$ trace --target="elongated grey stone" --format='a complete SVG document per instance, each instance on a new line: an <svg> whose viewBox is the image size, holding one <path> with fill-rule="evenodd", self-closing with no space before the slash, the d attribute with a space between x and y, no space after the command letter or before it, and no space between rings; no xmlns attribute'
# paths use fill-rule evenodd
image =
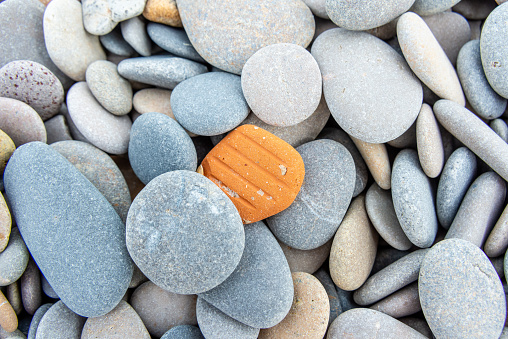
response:
<svg viewBox="0 0 508 339"><path fill-rule="evenodd" d="M508 246L508 208L505 208L486 241L484 251L490 258L501 256L506 253Z"/></svg>
<svg viewBox="0 0 508 339"><path fill-rule="evenodd" d="M7 286L17 281L23 274L27 266L29 258L29 253L17 227L13 227L11 231L8 245L0 254L0 286Z"/></svg>
<svg viewBox="0 0 508 339"><path fill-rule="evenodd" d="M41 320L44 315L49 309L53 304L51 303L46 303L39 307L33 316L33 317L30 324L29 329L27 336L27 339L35 339L36 337L37 328Z"/></svg>
<svg viewBox="0 0 508 339"><path fill-rule="evenodd" d="M397 318L408 316L421 311L421 307L419 299L418 288L418 283L414 282L378 302L370 307L371 309L382 312L392 317Z"/></svg>
<svg viewBox="0 0 508 339"><path fill-rule="evenodd" d="M411 11L415 12L420 15L426 16L439 13L444 11L452 7L456 4L460 2L460 0L416 0L410 10Z"/></svg>
<svg viewBox="0 0 508 339"><path fill-rule="evenodd" d="M147 30L148 34L152 40L154 42L163 49L177 56L204 63L204 59L200 56L192 45L185 31L184 30L158 23L150 22L147 26Z"/></svg>

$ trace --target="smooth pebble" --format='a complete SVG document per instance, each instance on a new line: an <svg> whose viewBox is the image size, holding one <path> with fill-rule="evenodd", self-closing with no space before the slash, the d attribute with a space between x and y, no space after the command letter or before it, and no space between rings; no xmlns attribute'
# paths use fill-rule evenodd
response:
<svg viewBox="0 0 508 339"><path fill-rule="evenodd" d="M2 253L8 245L10 237L12 224L12 218L10 212L3 195L0 191L0 253Z"/></svg>
<svg viewBox="0 0 508 339"><path fill-rule="evenodd" d="M105 35L100 36L99 38L102 45L109 52L119 56L123 56L128 57L134 55L135 51L123 37L121 33L120 26L118 28Z"/></svg>
<svg viewBox="0 0 508 339"><path fill-rule="evenodd" d="M198 327L190 325L179 325L174 327L165 333L160 339L204 339L203 335Z"/></svg>
<svg viewBox="0 0 508 339"><path fill-rule="evenodd" d="M391 179L392 171L389 158L388 151L384 143L371 143L363 141L352 136L349 136L360 153L374 180L380 187L387 190L391 188Z"/></svg>
<svg viewBox="0 0 508 339"><path fill-rule="evenodd" d="M340 302L337 291L336 286L324 267L313 274L321 283L325 289L328 296L330 311L328 326L335 320L335 318L343 312L343 309Z"/></svg>
<svg viewBox="0 0 508 339"><path fill-rule="evenodd" d="M394 318L399 318L415 314L421 310L421 308L418 291L418 283L414 282L373 305L369 308L384 313Z"/></svg>
<svg viewBox="0 0 508 339"><path fill-rule="evenodd" d="M439 13L447 10L451 8L455 5L461 1L459 0L416 0L410 9L410 11L414 12L422 16L427 16Z"/></svg>
<svg viewBox="0 0 508 339"><path fill-rule="evenodd" d="M100 36L110 33L114 29L117 24L112 18L108 0L82 0L83 24L84 27L87 32L93 35Z"/></svg>
<svg viewBox="0 0 508 339"><path fill-rule="evenodd" d="M301 250L293 248L283 243L278 240L280 246L283 251L291 271L292 272L303 272L307 273L312 274L317 271L328 258L332 244L333 239L331 239L321 246L311 250Z"/></svg>
<svg viewBox="0 0 508 339"><path fill-rule="evenodd" d="M74 140L71 134L70 129L67 123L65 116L60 113L44 122L45 127L47 135L47 144L51 144L59 141Z"/></svg>
<svg viewBox="0 0 508 339"><path fill-rule="evenodd" d="M454 6L453 6L452 10L462 15L469 20L482 20L486 19L489 14L495 9L497 5L494 0L462 0Z"/></svg>
<svg viewBox="0 0 508 339"><path fill-rule="evenodd" d="M165 50L177 56L204 63L204 59L200 56L192 45L187 35L184 30L180 29L157 23L149 23L147 26L147 32L152 41Z"/></svg>
<svg viewBox="0 0 508 339"><path fill-rule="evenodd" d="M29 142L34 141L47 142L47 137L46 130L43 122L40 116L33 108L21 101L13 99L0 97L0 129L9 136L17 147Z"/></svg>
<svg viewBox="0 0 508 339"><path fill-rule="evenodd" d="M8 333L12 332L16 330L18 326L18 319L16 313L4 294L0 290L0 329ZM1 331L0 334L1 336Z"/></svg>
<svg viewBox="0 0 508 339"><path fill-rule="evenodd" d="M159 23L175 27L182 27L182 24L178 9L177 7L176 0L147 0L143 13L143 16L150 21Z"/></svg>
<svg viewBox="0 0 508 339"><path fill-rule="evenodd" d="M50 303L46 303L39 307L34 314L30 323L29 330L28 329L27 339L35 339L38 326L41 320L44 315L49 309L54 304Z"/></svg>
<svg viewBox="0 0 508 339"><path fill-rule="evenodd" d="M430 178L435 178L439 176L444 165L444 148L438 123L430 106L424 103L417 118L416 126L417 150L420 164L425 174Z"/></svg>
<svg viewBox="0 0 508 339"><path fill-rule="evenodd" d="M485 243L484 252L490 257L496 257L501 256L506 253L508 246L508 208L505 207L501 215L497 221L494 227L490 233Z"/></svg>
<svg viewBox="0 0 508 339"><path fill-rule="evenodd" d="M130 44L133 49L142 56L147 57L151 55L151 41L146 31L146 25L144 21L138 17L134 17L130 19L125 21L120 24L122 35L125 41Z"/></svg>
<svg viewBox="0 0 508 339"><path fill-rule="evenodd" d="M493 131L497 134L506 142L508 142L508 126L504 120L497 118L499 119L490 120L489 125Z"/></svg>
<svg viewBox="0 0 508 339"><path fill-rule="evenodd" d="M42 294L41 275L38 267L33 259L30 259L28 263L27 267L20 280L21 288L21 292L23 307L28 314L33 315L42 304Z"/></svg>
<svg viewBox="0 0 508 339"><path fill-rule="evenodd" d="M137 91L134 95L133 100L133 106L136 111L141 114L152 112L162 113L174 119L175 119L171 106L170 102L170 98L172 91L163 89L155 88L148 88Z"/></svg>
<svg viewBox="0 0 508 339"><path fill-rule="evenodd" d="M47 338L58 339L80 338L82 330L86 320L86 318L80 316L68 308L62 301L59 301L52 305L43 315L37 327L35 339L43 339Z"/></svg>
<svg viewBox="0 0 508 339"><path fill-rule="evenodd" d="M137 16L141 15L144 9L147 0L108 0L111 12L112 18L114 21L119 22L124 21Z"/></svg>
<svg viewBox="0 0 508 339"><path fill-rule="evenodd" d="M24 241L17 227L13 227L10 233L9 242L7 246L0 254L0 286L7 286L17 281L21 277L27 266L28 262L30 256Z"/></svg>

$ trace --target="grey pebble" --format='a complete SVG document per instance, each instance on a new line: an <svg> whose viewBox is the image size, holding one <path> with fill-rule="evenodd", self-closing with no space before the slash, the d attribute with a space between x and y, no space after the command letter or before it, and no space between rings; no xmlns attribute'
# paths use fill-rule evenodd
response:
<svg viewBox="0 0 508 339"><path fill-rule="evenodd" d="M117 22L121 22L140 15L143 11L147 0L108 0L111 12L112 19Z"/></svg>
<svg viewBox="0 0 508 339"><path fill-rule="evenodd" d="M41 281L42 289L45 295L53 299L60 299L60 298L56 293L47 280L43 274L41 274Z"/></svg>
<svg viewBox="0 0 508 339"><path fill-rule="evenodd" d="M36 312L35 312L31 321L27 337L27 339L35 339L38 326L41 320L44 315L49 309L53 304L51 303L46 303L39 307Z"/></svg>
<svg viewBox="0 0 508 339"><path fill-rule="evenodd" d="M101 36L110 33L114 29L117 24L112 18L108 0L81 0L82 5L83 17L83 24L86 31L91 34Z"/></svg>
<svg viewBox="0 0 508 339"><path fill-rule="evenodd" d="M421 308L418 291L418 282L415 282L401 289L380 301L370 307L371 309L382 312L394 318L399 318L415 314L421 310Z"/></svg>
<svg viewBox="0 0 508 339"><path fill-rule="evenodd" d="M455 5L461 1L459 0L415 0L410 10L410 11L414 12L421 16L427 16L439 13L451 8Z"/></svg>
<svg viewBox="0 0 508 339"><path fill-rule="evenodd" d="M343 312L343 309L339 299L337 291L332 279L325 269L322 268L313 274L321 283L325 289L329 299L330 312L328 326Z"/></svg>
<svg viewBox="0 0 508 339"><path fill-rule="evenodd" d="M130 44L131 47L142 56L147 57L151 55L151 41L146 31L146 26L145 22L138 17L134 17L120 23L122 35L125 41Z"/></svg>
<svg viewBox="0 0 508 339"><path fill-rule="evenodd" d="M65 116L60 113L44 122L45 127L47 135L47 144L51 144L55 142L69 140L74 140L71 134L70 129L67 123Z"/></svg>
<svg viewBox="0 0 508 339"><path fill-rule="evenodd" d="M147 26L147 31L149 36L152 40L155 43L163 49L177 56L200 62L205 62L203 58L200 56L192 45L187 35L184 30L157 23L150 22Z"/></svg>
<svg viewBox="0 0 508 339"><path fill-rule="evenodd" d="M0 339L25 339L26 337L26 335L18 329L17 329L13 332L6 332L1 326L0 328Z"/></svg>
<svg viewBox="0 0 508 339"><path fill-rule="evenodd" d="M81 333L86 320L86 318L80 316L69 309L62 301L59 301L52 305L44 314L37 327L35 339L78 339L81 337Z"/></svg>
<svg viewBox="0 0 508 339"><path fill-rule="evenodd" d="M198 327L190 325L179 325L174 327L165 333L160 339L204 339L203 335ZM232 338L230 335L228 338Z"/></svg>
<svg viewBox="0 0 508 339"><path fill-rule="evenodd" d="M495 9L497 5L494 0L462 0L454 6L453 6L452 10L462 15L466 18L470 20L483 20Z"/></svg>
<svg viewBox="0 0 508 339"><path fill-rule="evenodd" d="M128 57L134 55L135 51L123 37L121 33L120 26L109 33L105 35L99 37L101 43L106 50L116 55Z"/></svg>
<svg viewBox="0 0 508 339"><path fill-rule="evenodd" d="M90 143L83 135L76 126L71 117L68 111L67 105L65 103L61 105L60 113L65 117L65 121L67 122L72 138L76 140L85 142Z"/></svg>
<svg viewBox="0 0 508 339"><path fill-rule="evenodd" d="M23 310L23 305L20 288L19 283L19 278L18 281L16 281L6 287L6 291L5 295L8 301L15 312L19 317L20 315Z"/></svg>
<svg viewBox="0 0 508 339"><path fill-rule="evenodd" d="M17 147L32 141L47 142L47 135L44 124L41 118L33 108L23 102L13 99L0 97L0 129L9 136Z"/></svg>
<svg viewBox="0 0 508 339"><path fill-rule="evenodd" d="M420 318L412 317L406 317L398 319L398 320L419 332L428 338L433 338L433 334L430 328L425 320Z"/></svg>
<svg viewBox="0 0 508 339"><path fill-rule="evenodd" d="M485 243L484 250L486 254L490 257L497 257L503 255L506 251L508 247L508 230L507 232L508 224L508 210L506 206L501 215L497 221L494 227L490 233Z"/></svg>
<svg viewBox="0 0 508 339"><path fill-rule="evenodd" d="M6 248L0 254L0 286L7 286L15 282L21 277L27 266L30 255L17 227L13 227L11 230L9 242Z"/></svg>
<svg viewBox="0 0 508 339"><path fill-rule="evenodd" d="M508 126L504 120L497 118L499 119L490 120L489 125L493 131L497 134L506 142L508 142Z"/></svg>
<svg viewBox="0 0 508 339"><path fill-rule="evenodd" d="M416 149L417 147L416 132L416 119L415 121L411 127L407 130L400 136L395 139L392 140L387 142L387 144L393 147L400 148L400 149L407 148L411 148ZM424 85L421 86L424 88L424 103L425 101L425 88L429 89Z"/></svg>
<svg viewBox="0 0 508 339"><path fill-rule="evenodd" d="M314 15L318 17L316 20L320 18L329 20L328 13L327 15L325 4L326 4L326 0L303 0L303 1L311 10Z"/></svg>
<svg viewBox="0 0 508 339"><path fill-rule="evenodd" d="M21 292L23 307L28 314L33 315L40 306L41 307L43 294L42 295L41 275L38 267L33 259L30 259L28 263L27 267L20 280L21 288Z"/></svg>

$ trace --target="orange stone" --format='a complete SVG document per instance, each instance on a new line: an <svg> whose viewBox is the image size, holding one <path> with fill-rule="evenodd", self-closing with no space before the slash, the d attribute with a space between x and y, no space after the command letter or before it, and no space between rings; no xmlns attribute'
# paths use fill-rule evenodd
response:
<svg viewBox="0 0 508 339"><path fill-rule="evenodd" d="M298 152L290 145L281 139L261 128L251 125L243 125L230 132L225 138L210 151L203 161L198 171L211 180L228 195L238 210L245 225L264 219L280 212L290 206L296 197L303 182L305 171L303 160Z"/></svg>
<svg viewBox="0 0 508 339"><path fill-rule="evenodd" d="M6 298L4 294L0 290L0 325L3 329L5 331L9 333L13 332L17 329L18 325L18 320L17 316L8 300Z"/></svg>
<svg viewBox="0 0 508 339"><path fill-rule="evenodd" d="M144 9L143 16L148 20L159 23L175 27L183 27L177 6L176 0L148 0L146 4Z"/></svg>

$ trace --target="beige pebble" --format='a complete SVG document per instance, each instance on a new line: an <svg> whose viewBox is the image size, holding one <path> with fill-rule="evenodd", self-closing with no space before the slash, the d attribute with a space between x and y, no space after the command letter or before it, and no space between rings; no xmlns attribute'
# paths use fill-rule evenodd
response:
<svg viewBox="0 0 508 339"><path fill-rule="evenodd" d="M18 281L15 282L7 286L6 291L6 295L7 299L11 305L11 306L17 315L18 315L23 311L23 307L20 287Z"/></svg>
<svg viewBox="0 0 508 339"><path fill-rule="evenodd" d="M329 256L333 238L332 240L331 238L327 243L317 248L310 250L301 250L293 248L283 243L278 240L279 244L281 247L288 262L291 272L303 272L307 273L312 274L317 271L326 260Z"/></svg>
<svg viewBox="0 0 508 339"><path fill-rule="evenodd" d="M355 290L361 286L368 278L374 263L377 249L378 239L378 235L369 220L365 205L365 196L361 195L353 200L334 238L329 258L330 274L335 284L341 289L349 291Z"/></svg>
<svg viewBox="0 0 508 339"><path fill-rule="evenodd" d="M490 257L495 257L499 256L504 255L508 247L508 205L503 211L490 234L487 239L484 248L484 252Z"/></svg>
<svg viewBox="0 0 508 339"><path fill-rule="evenodd" d="M426 175L431 178L436 178L440 174L444 164L444 150L440 132L439 126L431 108L428 104L423 104L417 119L416 127L417 145L418 154L421 166Z"/></svg>
<svg viewBox="0 0 508 339"><path fill-rule="evenodd" d="M18 326L18 320L15 312L8 300L6 298L4 294L0 290L0 326L7 332L12 332L16 330Z"/></svg>
<svg viewBox="0 0 508 339"><path fill-rule="evenodd" d="M368 143L350 136L362 156L374 179L379 186L384 189L390 189L391 185L391 168L387 150L385 144L378 144Z"/></svg>
<svg viewBox="0 0 508 339"><path fill-rule="evenodd" d="M177 6L176 0L148 0L146 4L143 12L143 16L147 19L151 21L175 27L182 27L182 23Z"/></svg>
<svg viewBox="0 0 508 339"><path fill-rule="evenodd" d="M380 301L370 307L372 309L386 314L392 317L397 318L408 316L421 311L421 307L419 299L418 288L418 283L416 282L403 288Z"/></svg>
<svg viewBox="0 0 508 339"><path fill-rule="evenodd" d="M294 287L294 297L292 306L287 316L278 324L273 327L261 330L258 338L263 339L274 339L311 338L321 339L325 334L327 329L330 310L328 296L325 289L318 279L308 273L300 272L294 272L292 275Z"/></svg>
<svg viewBox="0 0 508 339"><path fill-rule="evenodd" d="M2 193L0 191L0 254L6 248L9 241L10 233L11 233L12 221L11 215Z"/></svg>

